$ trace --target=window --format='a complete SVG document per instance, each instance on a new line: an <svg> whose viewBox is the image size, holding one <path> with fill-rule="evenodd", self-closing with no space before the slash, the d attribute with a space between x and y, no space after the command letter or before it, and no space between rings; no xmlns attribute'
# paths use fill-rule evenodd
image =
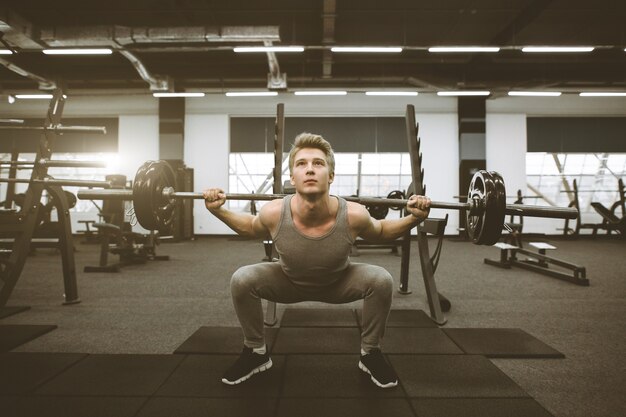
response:
<svg viewBox="0 0 626 417"><path fill-rule="evenodd" d="M358 194L362 196L372 196L385 197L393 190L406 190L411 181L410 157L408 153L335 153L335 178L330 188L330 193L334 195L350 196ZM273 181L274 154L270 153L231 153L229 168L229 193L271 193ZM230 201L226 203L233 209L247 211L251 208L248 201ZM282 182L289 180L289 173L287 155L284 157ZM265 202L257 202L255 207L260 208ZM361 167L360 186L359 191L359 162Z"/></svg>
<svg viewBox="0 0 626 417"><path fill-rule="evenodd" d="M602 219L591 206L590 202L599 202L609 208L618 198L618 179L626 177L626 154L618 153L555 153L533 152L526 155L526 165L528 189L526 195L537 195L542 198L536 200L538 205L548 205L567 206L574 197L572 193L567 191L573 191L573 181L576 180L579 193L579 201L581 214L590 218L584 220L599 223Z"/></svg>

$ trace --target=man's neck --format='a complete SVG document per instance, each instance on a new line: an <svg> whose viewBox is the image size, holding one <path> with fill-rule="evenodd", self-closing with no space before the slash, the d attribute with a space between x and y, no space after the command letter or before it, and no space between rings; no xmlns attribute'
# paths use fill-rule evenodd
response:
<svg viewBox="0 0 626 417"><path fill-rule="evenodd" d="M296 194L294 197L294 215L303 223L313 225L326 222L329 218L334 217L332 214L333 209L330 196L327 193L322 195L310 195Z"/></svg>

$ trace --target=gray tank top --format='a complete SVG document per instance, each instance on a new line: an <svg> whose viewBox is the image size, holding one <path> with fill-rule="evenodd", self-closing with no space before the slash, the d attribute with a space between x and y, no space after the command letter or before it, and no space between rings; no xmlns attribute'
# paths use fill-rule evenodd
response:
<svg viewBox="0 0 626 417"><path fill-rule="evenodd" d="M286 275L291 278L294 283L309 286L325 285L334 280L333 273L344 270L350 264L349 257L354 241L349 228L347 214L347 204L344 199L337 197L339 204L335 224L327 233L318 237L310 237L297 230L294 224L291 211L291 200L294 195L289 195L284 198L281 216L276 233L273 237L276 250L279 255L279 262ZM314 282L307 278L315 278Z"/></svg>

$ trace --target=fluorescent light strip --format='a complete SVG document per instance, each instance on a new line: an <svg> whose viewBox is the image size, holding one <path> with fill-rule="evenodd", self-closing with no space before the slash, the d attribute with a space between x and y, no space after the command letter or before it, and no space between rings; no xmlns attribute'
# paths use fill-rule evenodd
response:
<svg viewBox="0 0 626 417"><path fill-rule="evenodd" d="M330 90L328 91L295 91L294 94L300 96L342 96L347 95L347 91L339 91L335 90L335 91Z"/></svg>
<svg viewBox="0 0 626 417"><path fill-rule="evenodd" d="M471 47L464 47L456 46L454 47L450 46L448 47L430 47L427 51L434 53L462 53L485 52L499 52L501 48L497 47L479 47L475 46Z"/></svg>
<svg viewBox="0 0 626 417"><path fill-rule="evenodd" d="M331 50L333 52L340 53L344 52L349 53L397 53L402 52L403 48L399 47L332 47Z"/></svg>
<svg viewBox="0 0 626 417"><path fill-rule="evenodd" d="M44 49L42 52L47 55L107 55L112 54L112 50L108 48L92 48L88 49Z"/></svg>
<svg viewBox="0 0 626 417"><path fill-rule="evenodd" d="M9 55L13 54L13 51L8 49L0 49L0 55Z"/></svg>
<svg viewBox="0 0 626 417"><path fill-rule="evenodd" d="M585 97L621 97L626 96L626 92L581 92L578 96Z"/></svg>
<svg viewBox="0 0 626 417"><path fill-rule="evenodd" d="M419 92L403 91L368 91L364 93L369 96L417 96Z"/></svg>
<svg viewBox="0 0 626 417"><path fill-rule="evenodd" d="M256 47L234 47L233 51L237 53L245 53L266 52L303 52L305 47L299 46L278 46L264 47L258 46Z"/></svg>
<svg viewBox="0 0 626 417"><path fill-rule="evenodd" d="M153 92L153 97L161 98L164 97L204 97L206 93L200 92L164 92L158 93L160 92L155 92L154 94Z"/></svg>
<svg viewBox="0 0 626 417"><path fill-rule="evenodd" d="M441 91L436 93L439 96L486 96L490 95L490 91Z"/></svg>
<svg viewBox="0 0 626 417"><path fill-rule="evenodd" d="M596 48L592 47L567 47L545 46L538 47L532 46L522 47L522 52L533 53L562 53L585 52L591 52Z"/></svg>
<svg viewBox="0 0 626 417"><path fill-rule="evenodd" d="M54 96L51 94L15 94L14 97L18 99L50 99Z"/></svg>
<svg viewBox="0 0 626 417"><path fill-rule="evenodd" d="M277 96L278 94L277 92L267 91L262 91L258 92L228 92L224 94L228 97L251 97L272 96Z"/></svg>
<svg viewBox="0 0 626 417"><path fill-rule="evenodd" d="M510 96L543 96L556 97L561 96L562 92L551 92L531 91L512 91L508 92L509 97Z"/></svg>

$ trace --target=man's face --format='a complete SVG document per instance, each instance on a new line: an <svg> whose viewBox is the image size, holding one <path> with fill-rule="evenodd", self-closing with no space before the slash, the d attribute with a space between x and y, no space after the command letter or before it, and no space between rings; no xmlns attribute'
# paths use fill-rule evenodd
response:
<svg viewBox="0 0 626 417"><path fill-rule="evenodd" d="M291 176L291 183L300 194L318 194L327 193L334 177L330 175L328 165L323 151L315 148L303 148L296 153Z"/></svg>

